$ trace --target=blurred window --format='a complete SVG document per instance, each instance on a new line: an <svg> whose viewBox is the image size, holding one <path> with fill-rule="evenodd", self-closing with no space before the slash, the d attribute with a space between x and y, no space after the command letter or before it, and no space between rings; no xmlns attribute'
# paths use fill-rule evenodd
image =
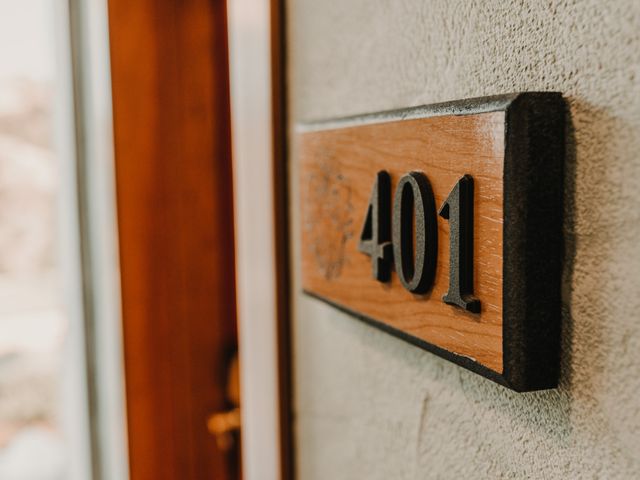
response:
<svg viewBox="0 0 640 480"><path fill-rule="evenodd" d="M63 301L57 240L60 164L53 147L54 64L53 27L54 2L50 0L0 0L0 480L60 480L68 478L66 471L68 459L59 423L63 349L68 324Z"/></svg>

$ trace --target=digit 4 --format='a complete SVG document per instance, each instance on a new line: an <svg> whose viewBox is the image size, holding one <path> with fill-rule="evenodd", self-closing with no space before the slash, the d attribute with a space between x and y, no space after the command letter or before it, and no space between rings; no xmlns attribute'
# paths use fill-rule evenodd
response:
<svg viewBox="0 0 640 480"><path fill-rule="evenodd" d="M357 249L371 257L373 278L381 282L386 282L390 281L393 259L393 250L391 240L391 179L389 173L381 170L377 174L369 202L365 219Z"/></svg>

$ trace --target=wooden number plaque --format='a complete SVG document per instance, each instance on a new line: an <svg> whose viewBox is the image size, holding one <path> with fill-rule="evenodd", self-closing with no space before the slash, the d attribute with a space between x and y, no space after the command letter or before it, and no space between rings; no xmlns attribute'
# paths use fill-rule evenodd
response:
<svg viewBox="0 0 640 480"><path fill-rule="evenodd" d="M564 130L565 107L560 93L522 93L462 101L300 126L296 139L300 161L302 282L305 292L384 330L518 391L554 388L558 382L561 297Z"/></svg>

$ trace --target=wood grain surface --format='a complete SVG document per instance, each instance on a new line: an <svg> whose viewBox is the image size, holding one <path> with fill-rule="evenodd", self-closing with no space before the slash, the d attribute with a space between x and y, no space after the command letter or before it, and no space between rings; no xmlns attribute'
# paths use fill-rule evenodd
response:
<svg viewBox="0 0 640 480"><path fill-rule="evenodd" d="M296 138L299 146L301 170L302 250L302 283L306 291L346 309L457 355L466 357L498 373L503 371L502 317L503 261L503 173L505 150L505 111L463 115L449 115L300 132ZM420 171L430 179L438 209L461 176L468 173L474 177L474 294L482 302L480 314L471 314L441 301L449 286L449 224L442 218L438 218L438 256L434 288L425 295L414 295L405 290L394 271L390 283L380 283L372 278L370 257L358 251L357 246L376 173L382 170L389 171L392 181L392 195L401 176L412 171Z"/></svg>

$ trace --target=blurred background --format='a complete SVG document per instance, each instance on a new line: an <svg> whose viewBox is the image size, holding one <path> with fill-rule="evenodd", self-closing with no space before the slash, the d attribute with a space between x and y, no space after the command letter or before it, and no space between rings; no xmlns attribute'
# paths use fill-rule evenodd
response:
<svg viewBox="0 0 640 480"><path fill-rule="evenodd" d="M240 478L239 399L237 388L236 336L233 222L226 15L225 2L192 2L48 0L0 0L0 480L88 480ZM184 55L165 55L171 48L180 48Z"/></svg>
<svg viewBox="0 0 640 480"><path fill-rule="evenodd" d="M56 77L53 26L53 2L49 0L0 0L0 479L66 479L66 460L65 443L59 424L60 387L63 381L61 368L67 323L63 294L59 249L58 213L60 166L54 146L53 113Z"/></svg>

